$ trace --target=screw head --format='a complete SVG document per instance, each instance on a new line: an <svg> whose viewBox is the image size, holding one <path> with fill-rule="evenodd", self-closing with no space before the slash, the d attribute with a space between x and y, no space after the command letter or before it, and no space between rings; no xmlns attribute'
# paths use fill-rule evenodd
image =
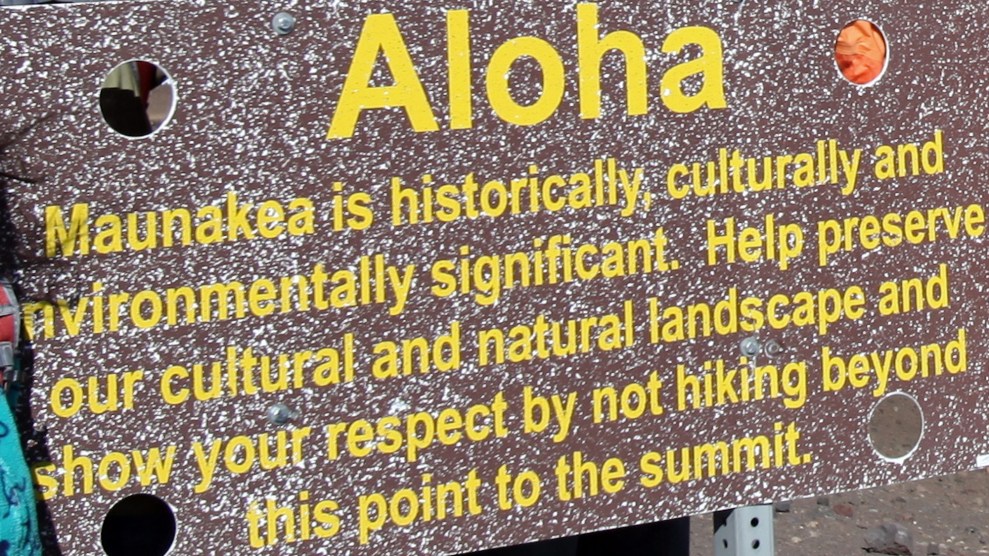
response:
<svg viewBox="0 0 989 556"><path fill-rule="evenodd" d="M285 12L277 12L272 19L272 27L275 32L280 35L288 35L293 31L296 25L297 21L295 17L289 13Z"/></svg>
<svg viewBox="0 0 989 556"><path fill-rule="evenodd" d="M750 357L756 356L761 350L761 345L757 337L749 337L744 339L740 343L740 350L743 356Z"/></svg>
<svg viewBox="0 0 989 556"><path fill-rule="evenodd" d="M291 410L286 404L278 403L269 407L266 413L268 419L272 424L283 425L298 415L297 413Z"/></svg>
<svg viewBox="0 0 989 556"><path fill-rule="evenodd" d="M774 356L779 355L783 351L783 347L778 341L774 340L768 340L765 344L763 349L767 356Z"/></svg>

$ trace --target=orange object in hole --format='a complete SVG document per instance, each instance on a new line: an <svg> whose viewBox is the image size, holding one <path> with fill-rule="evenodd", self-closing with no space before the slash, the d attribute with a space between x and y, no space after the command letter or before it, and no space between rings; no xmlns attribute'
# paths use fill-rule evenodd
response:
<svg viewBox="0 0 989 556"><path fill-rule="evenodd" d="M880 30L871 22L864 20L855 20L844 27L838 36L835 46L835 59L839 68L844 76L850 81L857 84L867 84L875 80L883 70L887 54L886 42Z"/></svg>

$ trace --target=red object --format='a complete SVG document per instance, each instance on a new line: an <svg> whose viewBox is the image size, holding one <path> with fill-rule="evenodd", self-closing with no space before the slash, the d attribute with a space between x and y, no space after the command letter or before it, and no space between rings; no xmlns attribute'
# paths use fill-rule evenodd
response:
<svg viewBox="0 0 989 556"><path fill-rule="evenodd" d="M161 83L156 66L150 62L142 61L136 61L138 75L139 87L139 92L143 105L147 107L149 94L152 89Z"/></svg>
<svg viewBox="0 0 989 556"><path fill-rule="evenodd" d="M9 308L16 306L16 300L12 298L12 292L9 291L9 285L5 284L0 288L0 309L4 309L0 314L0 342L10 342L16 347L18 337L17 314L16 309L8 314Z"/></svg>
<svg viewBox="0 0 989 556"><path fill-rule="evenodd" d="M844 27L838 37L835 47L835 58L839 68L847 79L857 84L866 84L875 80L880 74L884 68L887 55L886 42L880 30L873 23L863 20L856 20Z"/></svg>
<svg viewBox="0 0 989 556"><path fill-rule="evenodd" d="M15 378L15 353L18 345L20 332L19 309L14 291L10 284L5 281L0 281L0 387L6 390L8 381Z"/></svg>

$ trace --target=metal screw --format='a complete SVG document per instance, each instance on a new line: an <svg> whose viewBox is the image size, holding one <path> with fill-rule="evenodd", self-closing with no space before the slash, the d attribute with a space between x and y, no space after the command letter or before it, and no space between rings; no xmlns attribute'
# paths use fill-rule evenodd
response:
<svg viewBox="0 0 989 556"><path fill-rule="evenodd" d="M272 19L272 27L275 32L280 35L289 35L294 29L297 22L294 16L286 12L277 12Z"/></svg>
<svg viewBox="0 0 989 556"><path fill-rule="evenodd" d="M780 354L784 350L780 343L774 340L768 340L763 347L765 354L772 357Z"/></svg>
<svg viewBox="0 0 989 556"><path fill-rule="evenodd" d="M299 416L298 412L292 410L285 404L278 403L269 407L267 411L267 419L273 424L278 425L282 425Z"/></svg>
<svg viewBox="0 0 989 556"><path fill-rule="evenodd" d="M743 356L750 357L757 356L761 349L761 345L757 337L749 337L742 340L740 344L740 349Z"/></svg>

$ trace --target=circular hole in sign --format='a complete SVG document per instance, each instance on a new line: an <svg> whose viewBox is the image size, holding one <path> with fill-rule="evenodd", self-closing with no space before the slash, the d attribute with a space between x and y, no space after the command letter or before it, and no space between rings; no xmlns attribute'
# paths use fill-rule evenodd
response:
<svg viewBox="0 0 989 556"><path fill-rule="evenodd" d="M914 398L906 394L898 392L887 395L875 405L869 419L869 439L876 452L884 458L893 461L901 461L907 458L918 446L923 434L924 420L920 406Z"/></svg>
<svg viewBox="0 0 989 556"><path fill-rule="evenodd" d="M115 504L104 518L101 534L101 543L106 556L164 556L172 548L176 535L176 518L170 506L160 498L145 494L137 494L126 497Z"/></svg>
<svg viewBox="0 0 989 556"><path fill-rule="evenodd" d="M844 26L838 35L835 45L835 61L840 72L848 81L860 85L867 85L877 81L887 66L888 56L888 51L886 39L881 30L872 22L860 19L851 22Z"/></svg>
<svg viewBox="0 0 989 556"><path fill-rule="evenodd" d="M166 124L174 112L176 98L174 84L168 73L155 63L142 60L130 60L115 67L106 76L100 89L100 107L103 118L110 127L122 135L137 138L149 136Z"/></svg>

